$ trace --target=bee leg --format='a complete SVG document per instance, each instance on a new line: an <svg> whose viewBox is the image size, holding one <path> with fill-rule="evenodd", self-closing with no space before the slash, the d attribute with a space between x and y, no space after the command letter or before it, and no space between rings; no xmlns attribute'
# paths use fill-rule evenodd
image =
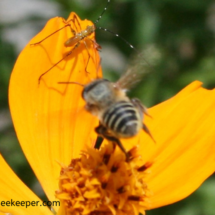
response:
<svg viewBox="0 0 215 215"><path fill-rule="evenodd" d="M95 148L98 149L99 149L104 139L103 137L99 136L98 135L95 143Z"/></svg>
<svg viewBox="0 0 215 215"><path fill-rule="evenodd" d="M111 141L119 146L119 147L125 155L126 157L126 161L130 160L129 159L129 156L127 152L121 142L118 138L111 136L102 134L104 135L104 139L105 138L110 141Z"/></svg>
<svg viewBox="0 0 215 215"><path fill-rule="evenodd" d="M127 152L118 138L115 137L110 135L108 132L107 128L100 124L99 126L95 128L96 133L99 135L100 135L110 141L114 143L115 144L117 144L122 151L122 153L123 151L126 157L126 161L130 160L129 159L129 156Z"/></svg>
<svg viewBox="0 0 215 215"><path fill-rule="evenodd" d="M135 107L137 107L141 113L143 113L150 117L151 117L148 112L146 107L142 104L140 100L136 98L132 98L134 99L131 99L131 101Z"/></svg>
<svg viewBox="0 0 215 215"><path fill-rule="evenodd" d="M151 138L155 143L156 143L156 142L152 135L147 126L143 123L142 128Z"/></svg>
<svg viewBox="0 0 215 215"><path fill-rule="evenodd" d="M136 108L138 108L138 109L141 115L143 113L150 117L151 117L148 112L146 107L142 104L140 100L136 98L132 98L134 99L131 99L131 101ZM153 137L147 126L143 123L142 125L142 129L149 135L154 142L156 142Z"/></svg>

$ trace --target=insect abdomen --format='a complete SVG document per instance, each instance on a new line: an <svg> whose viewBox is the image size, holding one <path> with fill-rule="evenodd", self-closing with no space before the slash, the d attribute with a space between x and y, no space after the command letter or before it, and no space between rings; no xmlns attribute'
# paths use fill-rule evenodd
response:
<svg viewBox="0 0 215 215"><path fill-rule="evenodd" d="M108 128L114 134L119 137L123 137L123 138L135 136L138 132L142 124L142 118L141 120L137 110L136 107L134 107L132 103L127 101L121 101L116 103L115 103L109 108L104 112L103 117L102 124Z"/></svg>

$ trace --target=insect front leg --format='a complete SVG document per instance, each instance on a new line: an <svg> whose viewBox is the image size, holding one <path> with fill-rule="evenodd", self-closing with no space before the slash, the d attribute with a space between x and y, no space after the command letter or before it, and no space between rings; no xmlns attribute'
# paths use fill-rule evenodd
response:
<svg viewBox="0 0 215 215"><path fill-rule="evenodd" d="M77 31L78 32L82 31L82 26L81 28L80 22L79 22L76 14L73 14L73 18L67 21L66 22L66 23L73 22L74 25L76 29L74 36L75 35ZM80 29L77 28L76 23L78 24L79 28Z"/></svg>
<svg viewBox="0 0 215 215"><path fill-rule="evenodd" d="M97 43L95 43L97 42L91 39L86 37L83 41L84 44L86 48L88 56L88 59L86 64L85 71L88 75L89 74L91 73L87 71L87 68L91 57L89 49L87 45L87 42L85 40L86 40L90 40L93 44L93 48L97 50L98 52L101 48L101 46ZM98 70L100 66L101 62L100 60L99 65L98 69L97 67L97 73L98 71ZM95 64L94 59L94 58L92 58L92 59ZM98 74L97 74L97 78L98 78Z"/></svg>
<svg viewBox="0 0 215 215"><path fill-rule="evenodd" d="M88 48L87 45L86 41L84 40L83 42L85 46L87 51L88 57L85 69L85 71L88 75L89 74L91 73L87 71L87 69L91 56Z"/></svg>
<svg viewBox="0 0 215 215"><path fill-rule="evenodd" d="M126 157L126 161L130 160L129 159L129 156L127 152L122 144L119 139L109 134L109 133L106 127L100 124L99 126L95 128L96 133L106 139L110 141L114 144L117 144L122 151L125 155Z"/></svg>
<svg viewBox="0 0 215 215"><path fill-rule="evenodd" d="M40 41L29 45L37 45L41 43L56 33L67 27L70 27L73 34L74 36L76 33L74 29L72 29L71 24L66 24L66 25L59 29L55 31Z"/></svg>
<svg viewBox="0 0 215 215"><path fill-rule="evenodd" d="M63 23L66 23L64 24L66 25L61 28L55 31L40 41L30 45L37 45L41 43L45 40L53 35L59 31L60 31L65 28L68 27L70 27L71 33L72 31L73 36L75 36L77 31L74 30L71 25L70 22L74 22L73 23L75 27L75 20L79 25L80 27L80 22L79 24L78 19L76 15L74 14L72 19L71 19L67 21L63 19Z"/></svg>
<svg viewBox="0 0 215 215"><path fill-rule="evenodd" d="M92 41L90 42L92 42L94 47L97 51L101 51L102 48L101 45L99 45L96 41L89 38L88 39Z"/></svg>
<svg viewBox="0 0 215 215"><path fill-rule="evenodd" d="M43 76L56 66L65 59L72 54L72 53L80 44L81 43L77 43L72 50L67 53L63 58L56 63L45 72L40 75L38 79L38 84L40 84L40 82Z"/></svg>
<svg viewBox="0 0 215 215"><path fill-rule="evenodd" d="M65 23L65 26L70 27L70 29L74 37L76 34L77 30L75 31L72 27L70 23L70 22L74 22L73 23L75 27L75 20L77 20L77 18L74 18L76 16L73 16L73 18L69 20L68 21L64 20L63 22Z"/></svg>
<svg viewBox="0 0 215 215"><path fill-rule="evenodd" d="M145 114L150 117L151 117L148 112L147 109L142 103L139 99L135 98L131 99L131 101L135 107L137 107L140 112Z"/></svg>

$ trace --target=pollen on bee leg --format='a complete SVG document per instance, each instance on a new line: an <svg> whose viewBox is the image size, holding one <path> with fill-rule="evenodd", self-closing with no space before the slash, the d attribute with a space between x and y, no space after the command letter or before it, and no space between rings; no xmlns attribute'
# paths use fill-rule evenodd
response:
<svg viewBox="0 0 215 215"><path fill-rule="evenodd" d="M148 168L152 166L153 163L152 162L148 162L138 168L137 171L139 171L139 172L147 170Z"/></svg>
<svg viewBox="0 0 215 215"><path fill-rule="evenodd" d="M59 189L55 193L56 197L61 200L61 209L68 215L113 215L117 214L122 215L136 215L137 211L143 214L149 204L149 200L150 192L144 180L146 173L143 167L146 163L142 161L141 157L138 153L137 146L128 151L131 159L127 163L125 155L118 147L114 148L110 142L109 144L102 146L99 150L91 147L85 147L85 150L81 153L80 157L72 160L69 166L61 165L61 170L59 180Z"/></svg>
<svg viewBox="0 0 215 215"><path fill-rule="evenodd" d="M139 157L140 155L138 153L138 146L134 146L134 147L130 149L127 153L128 157L128 162L133 160L134 159Z"/></svg>

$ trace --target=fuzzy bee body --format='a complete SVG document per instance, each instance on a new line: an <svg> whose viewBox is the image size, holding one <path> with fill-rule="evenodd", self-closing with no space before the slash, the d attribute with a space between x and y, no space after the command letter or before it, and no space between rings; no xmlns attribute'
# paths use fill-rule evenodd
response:
<svg viewBox="0 0 215 215"><path fill-rule="evenodd" d="M143 114L139 113L139 112L135 106L129 101L120 101L115 103L106 110L102 116L101 121L100 119L101 124L105 126L113 135L118 137L121 138L127 138L135 136L139 131L142 127L142 124Z"/></svg>
<svg viewBox="0 0 215 215"><path fill-rule="evenodd" d="M150 133L145 124L143 124L143 113L147 113L146 109L141 103L138 99L132 99L128 98L126 94L126 90L123 90L118 83L120 82L113 83L105 79L97 79L84 86L82 94L83 99L86 101L85 109L92 114L98 117L100 124L95 130L101 136L107 139L117 143L126 154L126 152L119 139L120 138L129 138L137 135L140 130L143 129L150 135Z"/></svg>
<svg viewBox="0 0 215 215"><path fill-rule="evenodd" d="M125 74L116 82L110 82L109 80L98 78L85 85L75 82L58 82L61 83L67 83L78 84L83 86L82 96L86 103L85 108L87 111L96 116L99 120L99 126L95 128L96 133L100 136L112 142L117 144L126 155L127 160L129 160L128 155L119 138L129 138L134 136L138 134L141 129L142 129L154 140L148 128L143 122L144 114L148 115L147 110L141 102L137 99L131 99L126 95L126 91L136 84L141 78L144 73L142 70L137 70L137 68L132 68L127 70Z"/></svg>

